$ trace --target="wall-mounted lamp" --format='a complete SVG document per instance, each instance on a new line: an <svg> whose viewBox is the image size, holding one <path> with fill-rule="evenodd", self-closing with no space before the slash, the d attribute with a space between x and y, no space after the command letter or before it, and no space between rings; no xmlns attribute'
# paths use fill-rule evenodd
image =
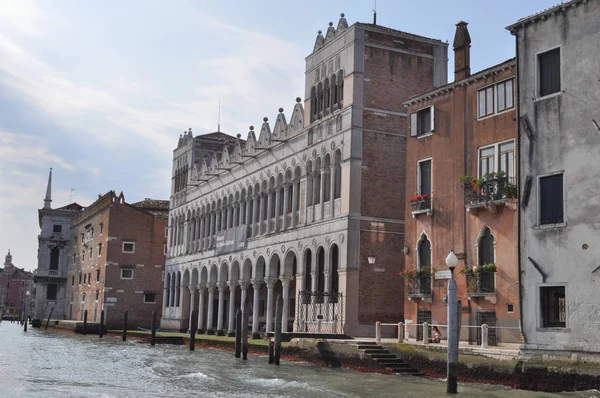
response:
<svg viewBox="0 0 600 398"><path fill-rule="evenodd" d="M371 265L375 264L376 260L375 252L371 251L368 256L367 259L369 264Z"/></svg>

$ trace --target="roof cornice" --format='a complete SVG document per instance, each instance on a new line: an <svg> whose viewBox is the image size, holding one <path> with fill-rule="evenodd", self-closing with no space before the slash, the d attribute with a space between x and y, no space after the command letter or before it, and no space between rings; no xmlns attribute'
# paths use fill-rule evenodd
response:
<svg viewBox="0 0 600 398"><path fill-rule="evenodd" d="M517 30L525 28L529 24L535 24L539 22L544 22L549 16L553 16L560 12L564 13L570 8L575 8L581 4L586 4L589 0L572 0L565 3L560 4L537 13L527 17L519 19L517 22L506 27L512 34L515 34Z"/></svg>

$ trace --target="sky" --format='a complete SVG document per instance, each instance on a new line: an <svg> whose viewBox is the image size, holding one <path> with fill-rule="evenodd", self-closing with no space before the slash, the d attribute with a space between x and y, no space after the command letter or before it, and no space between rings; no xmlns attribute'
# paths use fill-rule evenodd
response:
<svg viewBox="0 0 600 398"><path fill-rule="evenodd" d="M260 125L264 116L274 120L280 106L289 114L298 96L303 97L305 57L311 53L318 30L325 32L330 21L336 25L342 11L349 22L372 22L373 0L306 0L299 2L276 0L168 0L106 0L99 2L72 0L0 0L0 254L1 258L11 249L14 265L31 271L37 267L38 209L43 206L49 169L53 167L52 208L68 205L70 197L84 207L109 190L123 191L128 203L148 198L169 200L172 152L181 133L191 127L194 135L216 131L221 98L221 131L246 138L249 125ZM452 42L457 21L467 20L472 40L471 67L473 73L515 56L515 40L504 27L519 19L555 5L559 0L507 0L492 3L486 0L428 0L422 1L378 0L377 5L377 24L449 42L449 75L453 75Z"/></svg>

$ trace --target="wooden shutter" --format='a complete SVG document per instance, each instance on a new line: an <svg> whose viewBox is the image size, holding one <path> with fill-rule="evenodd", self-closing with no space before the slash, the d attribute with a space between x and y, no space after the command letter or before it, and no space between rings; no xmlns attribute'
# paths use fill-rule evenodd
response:
<svg viewBox="0 0 600 398"><path fill-rule="evenodd" d="M417 136L418 131L417 128L417 112L413 112L410 116L410 137Z"/></svg>
<svg viewBox="0 0 600 398"><path fill-rule="evenodd" d="M435 107L433 106L430 107L431 126L431 131L432 133L435 129L435 123L434 125L435 117Z"/></svg>
<svg viewBox="0 0 600 398"><path fill-rule="evenodd" d="M521 124L522 128L526 134L530 142L533 142L534 137L533 135L533 131L529 120L527 115L525 115L520 117Z"/></svg>
<svg viewBox="0 0 600 398"><path fill-rule="evenodd" d="M529 201L532 185L532 177L527 175L526 180L524 185L524 189L522 197L522 207L525 208L527 207Z"/></svg>

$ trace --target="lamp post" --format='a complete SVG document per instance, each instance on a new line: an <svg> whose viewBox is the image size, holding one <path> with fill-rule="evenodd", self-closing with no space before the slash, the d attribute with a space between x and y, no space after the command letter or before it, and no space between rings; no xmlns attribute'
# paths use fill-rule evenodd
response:
<svg viewBox="0 0 600 398"><path fill-rule="evenodd" d="M28 316L29 305L29 301L30 291L26 291L25 294L26 298L25 303L24 324L24 332L27 332Z"/></svg>
<svg viewBox="0 0 600 398"><path fill-rule="evenodd" d="M458 263L458 259L453 251L451 250L445 261L451 273L448 290L448 318L447 322L448 326L447 370L447 393L456 394L457 392L457 376L458 354L458 324L457 291L456 282L454 278L453 272Z"/></svg>

